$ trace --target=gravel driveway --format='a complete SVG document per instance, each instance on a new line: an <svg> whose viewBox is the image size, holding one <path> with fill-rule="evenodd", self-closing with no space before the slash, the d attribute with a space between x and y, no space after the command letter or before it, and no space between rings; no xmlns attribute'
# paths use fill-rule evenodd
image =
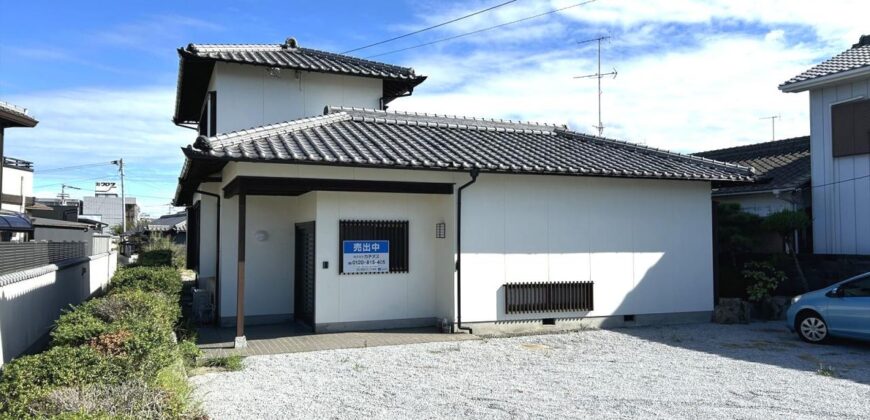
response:
<svg viewBox="0 0 870 420"><path fill-rule="evenodd" d="M213 418L558 418L653 418L866 418L870 412L870 345L845 342L822 346L805 344L786 332L780 322L737 326L705 325L605 330L448 343L440 343L251 357L245 360L245 369L239 372L211 373L191 378L204 409Z"/></svg>

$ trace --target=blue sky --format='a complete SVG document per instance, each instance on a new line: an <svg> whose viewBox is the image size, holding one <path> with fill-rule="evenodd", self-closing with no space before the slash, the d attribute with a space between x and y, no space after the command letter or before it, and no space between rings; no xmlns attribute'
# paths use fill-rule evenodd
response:
<svg viewBox="0 0 870 420"><path fill-rule="evenodd" d="M810 65L848 48L863 31L861 19L870 13L864 2L828 2L824 9L815 2L772 1L676 1L648 2L600 0L587 5L463 39L376 58L383 61L411 66L430 77L411 97L395 101L392 109L530 120L566 124L580 131L590 131L597 120L594 80L574 80L571 76L595 72L594 46L575 43L599 35L612 35L603 52L604 70L618 69L618 78L604 81L603 109L606 135L684 152L769 140L769 123L760 117L780 114L777 138L808 133L806 96L778 93L777 85ZM501 1L384 1L358 2L245 1L123 2L0 2L0 99L29 108L40 121L38 128L7 130L6 154L36 162L35 190L38 196L55 196L64 182L92 191L93 181L115 179L116 169L108 164L62 171L51 168L105 162L122 156L128 164L128 192L139 198L145 212L155 216L167 212L183 159L179 149L194 140L193 132L171 124L178 64L176 49L189 43L278 43L294 35L303 46L339 52L456 17ZM497 10L390 44L358 52L363 57L509 21L573 4L579 0L518 0Z"/></svg>

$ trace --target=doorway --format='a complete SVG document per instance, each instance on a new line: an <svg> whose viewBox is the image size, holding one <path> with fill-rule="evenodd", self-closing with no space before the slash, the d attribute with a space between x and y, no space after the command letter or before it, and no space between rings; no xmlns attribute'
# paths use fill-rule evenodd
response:
<svg viewBox="0 0 870 420"><path fill-rule="evenodd" d="M294 293L294 315L295 319L304 323L313 328L314 324L315 296L315 221L295 224L295 260Z"/></svg>

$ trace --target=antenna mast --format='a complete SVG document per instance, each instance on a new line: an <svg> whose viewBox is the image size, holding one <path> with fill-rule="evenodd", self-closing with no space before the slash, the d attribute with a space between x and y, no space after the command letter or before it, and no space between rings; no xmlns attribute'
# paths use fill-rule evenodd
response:
<svg viewBox="0 0 870 420"><path fill-rule="evenodd" d="M615 68L610 72L602 74L601 71L601 41L604 40L610 39L610 36L603 36L597 38L578 42L578 44L585 44L591 42L597 42L597 65L598 69L597 73L580 76L575 76L574 79L593 78L593 77L597 79L598 87L598 125L593 127L597 128L599 137L602 136L604 127L602 122L601 99L602 94L601 83L602 77L612 75L615 80L617 73Z"/></svg>
<svg viewBox="0 0 870 420"><path fill-rule="evenodd" d="M80 188L66 184L62 184L62 190L60 194L58 196L61 200L61 205L66 205L66 199L69 198L69 194L66 193L66 189L82 190Z"/></svg>
<svg viewBox="0 0 870 420"><path fill-rule="evenodd" d="M779 115L775 115L773 116L763 117L759 119L770 119L771 121L771 126L772 134L771 141L772 141L776 140L775 133L775 120L782 117Z"/></svg>

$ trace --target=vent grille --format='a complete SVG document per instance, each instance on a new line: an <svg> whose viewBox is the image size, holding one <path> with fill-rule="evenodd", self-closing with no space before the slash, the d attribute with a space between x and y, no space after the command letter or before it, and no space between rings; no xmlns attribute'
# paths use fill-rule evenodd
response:
<svg viewBox="0 0 870 420"><path fill-rule="evenodd" d="M504 285L505 293L505 309L507 314L549 312L588 311L594 310L593 293L593 282L587 282L509 283Z"/></svg>

